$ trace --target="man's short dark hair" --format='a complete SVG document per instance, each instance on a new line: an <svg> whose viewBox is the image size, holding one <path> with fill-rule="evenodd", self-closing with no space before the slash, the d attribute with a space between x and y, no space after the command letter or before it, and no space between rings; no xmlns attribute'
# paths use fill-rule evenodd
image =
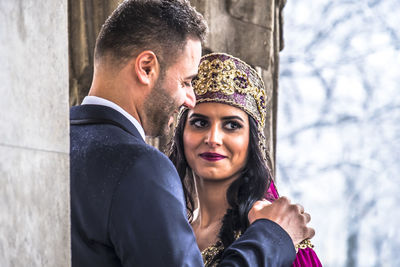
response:
<svg viewBox="0 0 400 267"><path fill-rule="evenodd" d="M150 50L154 51L162 67L167 66L175 62L175 59L183 49L188 38L198 39L203 43L207 30L207 26L203 16L194 9L187 0L126 0L119 5L117 9L113 12L103 25L96 41L95 58L99 59L106 55L111 57L116 63L123 63L145 50Z"/></svg>

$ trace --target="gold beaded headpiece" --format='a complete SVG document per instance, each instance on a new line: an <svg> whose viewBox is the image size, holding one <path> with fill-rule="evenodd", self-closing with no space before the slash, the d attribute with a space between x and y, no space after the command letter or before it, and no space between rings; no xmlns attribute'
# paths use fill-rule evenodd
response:
<svg viewBox="0 0 400 267"><path fill-rule="evenodd" d="M221 53L212 53L202 57L200 62L198 74L192 82L197 104L207 102L214 102L228 104L240 108L252 117L257 123L261 150L266 160L266 142L264 134L264 130L266 113L266 93L263 81L256 71L247 64L239 59L227 54Z"/></svg>

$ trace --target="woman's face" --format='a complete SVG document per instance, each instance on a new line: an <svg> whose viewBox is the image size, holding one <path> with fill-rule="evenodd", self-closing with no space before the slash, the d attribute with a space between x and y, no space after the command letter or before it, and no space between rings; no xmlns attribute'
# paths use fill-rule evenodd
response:
<svg viewBox="0 0 400 267"><path fill-rule="evenodd" d="M189 110L188 115L183 134L184 152L189 165L198 177L205 180L219 180L234 179L238 178L240 172L247 163L247 159L249 143L249 122L247 113L238 108L229 105L217 103L199 103L193 110Z"/></svg>

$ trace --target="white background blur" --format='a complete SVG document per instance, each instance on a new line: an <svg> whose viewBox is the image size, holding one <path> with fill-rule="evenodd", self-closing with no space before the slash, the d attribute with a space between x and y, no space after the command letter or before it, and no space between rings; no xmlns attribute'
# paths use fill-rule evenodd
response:
<svg viewBox="0 0 400 267"><path fill-rule="evenodd" d="M288 195L292 201L301 203L312 216L311 225L318 231L313 242L323 265L330 267L359 267L400 266L400 157L400 0L394 0L335 0L289 0L284 10L284 31L285 49L281 52L278 119L277 165L277 185L281 195Z"/></svg>

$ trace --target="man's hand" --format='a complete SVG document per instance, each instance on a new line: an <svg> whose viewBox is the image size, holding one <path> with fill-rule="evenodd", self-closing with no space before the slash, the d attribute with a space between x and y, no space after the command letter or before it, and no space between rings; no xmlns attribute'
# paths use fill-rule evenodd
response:
<svg viewBox="0 0 400 267"><path fill-rule="evenodd" d="M289 199L285 197L281 197L272 203L268 202L267 200L257 201L249 212L248 217L250 224L259 219L268 219L280 225L289 235L292 239L293 243L296 245L305 239L312 238L315 234L314 228L307 227L307 223L311 220L311 216L307 213L304 212L304 208L298 204L291 204Z"/></svg>

